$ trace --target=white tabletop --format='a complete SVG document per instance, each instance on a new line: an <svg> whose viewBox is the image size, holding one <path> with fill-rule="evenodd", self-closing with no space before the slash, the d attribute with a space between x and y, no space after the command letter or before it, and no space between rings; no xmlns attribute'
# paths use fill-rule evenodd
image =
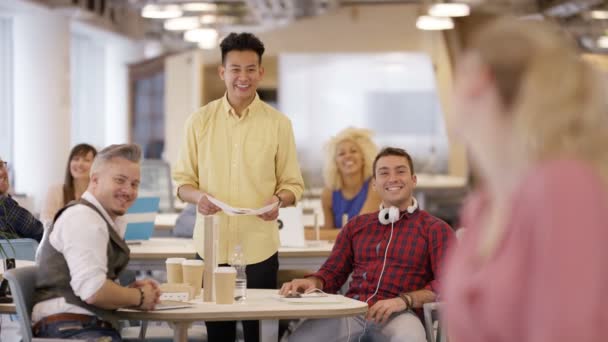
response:
<svg viewBox="0 0 608 342"><path fill-rule="evenodd" d="M29 266L34 266L35 264L35 262L34 261L26 260L16 260L16 268L24 267ZM0 262L0 275L4 273L4 262Z"/></svg>
<svg viewBox="0 0 608 342"><path fill-rule="evenodd" d="M308 318L330 318L360 315L364 314L368 307L366 303L337 295L331 295L321 302L305 303L292 303L281 300L278 296L278 290L247 289L247 300L243 303L221 305L196 301L194 306L187 308L170 310L146 312L130 310L119 310L119 315L122 319L164 321L170 322L174 329L174 342L187 342L187 330L192 322L197 321L256 320L260 320L260 342L276 342L278 338L278 319Z"/></svg>
<svg viewBox="0 0 608 342"><path fill-rule="evenodd" d="M178 213L160 213L156 215L154 226L155 224L155 229L168 230L172 230L174 227L176 222L179 215Z"/></svg>
<svg viewBox="0 0 608 342"><path fill-rule="evenodd" d="M293 303L280 299L277 289L247 289L247 298L244 303L226 304L216 304L212 302L204 302L199 298L193 302L194 306L187 308L145 312L126 309L119 310L120 319L166 320L171 321L197 321L201 320L210 321L239 320L289 319L294 318L324 318L355 315L365 313L367 309L367 303L339 295L329 295L321 300L317 297L309 303Z"/></svg>
<svg viewBox="0 0 608 342"><path fill-rule="evenodd" d="M137 244L129 244L130 252L130 259L157 259L162 258L162 259L174 257L180 257L192 259L196 256L196 252L193 241L192 239L178 238L151 238L150 240L138 241Z"/></svg>
<svg viewBox="0 0 608 342"><path fill-rule="evenodd" d="M173 230L179 215L178 213L158 213L155 219L154 226L156 231L154 236L167 236L160 233L164 232L168 232L169 233ZM303 218L303 223L305 227L313 227L315 223L314 218L314 214L306 214L302 216ZM319 214L318 220L319 224L322 224L323 216Z"/></svg>
<svg viewBox="0 0 608 342"><path fill-rule="evenodd" d="M464 177L447 175L437 174L417 174L417 179L416 190L437 189L446 189L461 188L465 187L467 183L467 179Z"/></svg>
<svg viewBox="0 0 608 342"><path fill-rule="evenodd" d="M163 259L171 257L195 258L196 252L193 239L177 238L151 238L150 240L142 241L134 245L128 245L131 251L130 256L133 259ZM307 247L279 247L279 257L311 257L322 256L327 257L330 253L334 244L327 241L309 241Z"/></svg>

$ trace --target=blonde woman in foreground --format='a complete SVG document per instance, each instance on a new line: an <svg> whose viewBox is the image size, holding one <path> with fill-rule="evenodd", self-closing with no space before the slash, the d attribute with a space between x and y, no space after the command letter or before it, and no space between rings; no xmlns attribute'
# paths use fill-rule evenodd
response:
<svg viewBox="0 0 608 342"><path fill-rule="evenodd" d="M542 22L501 19L484 28L458 67L455 85L455 132L466 145L482 179L483 188L469 198L463 212L462 223L469 229L459 246L450 252L443 281L448 333L452 342L572 342L605 342L608 322L608 182L608 138L606 106L603 102L603 88L595 71L580 58L573 44L557 28Z"/></svg>

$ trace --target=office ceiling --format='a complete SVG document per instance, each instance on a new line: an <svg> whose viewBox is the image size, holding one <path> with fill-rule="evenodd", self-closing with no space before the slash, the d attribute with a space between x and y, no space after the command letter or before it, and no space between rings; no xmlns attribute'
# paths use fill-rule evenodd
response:
<svg viewBox="0 0 608 342"><path fill-rule="evenodd" d="M190 46L182 40L182 32L172 32L164 29L162 20L140 18L141 9L148 4L182 4L194 2L216 3L217 21L209 26L217 29L220 35L233 31L244 31L259 32L277 28L306 17L323 15L342 7L371 5L378 6L389 4L416 4L427 5L438 2L446 2L441 0L255 0L218 0L214 1L176 0L36 0L40 3L80 16L107 26L116 31L137 38L147 38L160 40L171 48L179 49ZM578 39L583 49L595 52L608 52L608 48L599 48L596 43L598 37L608 34L608 19L601 20L590 18L590 10L608 9L608 0L451 0L455 2L463 2L471 5L473 13L494 14L510 14L522 17L550 20L558 23ZM201 13L185 12L185 15L200 15Z"/></svg>

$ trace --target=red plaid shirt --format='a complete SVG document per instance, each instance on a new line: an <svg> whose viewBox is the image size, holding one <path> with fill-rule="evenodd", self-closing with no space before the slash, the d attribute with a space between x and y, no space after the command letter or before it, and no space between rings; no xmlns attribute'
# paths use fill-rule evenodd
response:
<svg viewBox="0 0 608 342"><path fill-rule="evenodd" d="M427 289L437 292L438 287L437 275L440 271L441 263L448 246L454 238L454 233L448 224L424 211L416 210L413 214L401 213L403 217L394 224L394 231L388 252L385 269L377 295L369 303L370 307L379 300L395 298L401 293ZM378 219L378 212L358 216L349 221L339 234L332 252L319 271L310 275L322 279L324 283L324 291L334 293L338 291L352 272L352 279L346 296L359 300L366 301L375 292L383 265L386 248L391 232L391 225L381 225Z"/></svg>

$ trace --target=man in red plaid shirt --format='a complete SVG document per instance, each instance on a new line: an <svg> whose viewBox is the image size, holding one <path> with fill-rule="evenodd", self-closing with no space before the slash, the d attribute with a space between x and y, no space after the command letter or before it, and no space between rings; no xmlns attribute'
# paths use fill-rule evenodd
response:
<svg viewBox="0 0 608 342"><path fill-rule="evenodd" d="M373 186L381 198L384 208L395 207L389 220L388 209L355 217L349 221L339 234L331 254L321 268L315 274L283 284L279 294L285 295L297 292L308 292L318 289L331 293L337 292L346 281L349 275L353 277L345 296L369 303L369 309L365 317L353 317L333 319L317 319L304 321L290 337L289 341L341 341L356 340L361 336L365 336L366 340L378 340L426 342L424 327L418 315L424 303L435 301L438 287L437 278L445 252L455 235L449 225L419 208L412 194L417 181L411 156L402 149L389 147L382 150L375 158L373 168Z"/></svg>

